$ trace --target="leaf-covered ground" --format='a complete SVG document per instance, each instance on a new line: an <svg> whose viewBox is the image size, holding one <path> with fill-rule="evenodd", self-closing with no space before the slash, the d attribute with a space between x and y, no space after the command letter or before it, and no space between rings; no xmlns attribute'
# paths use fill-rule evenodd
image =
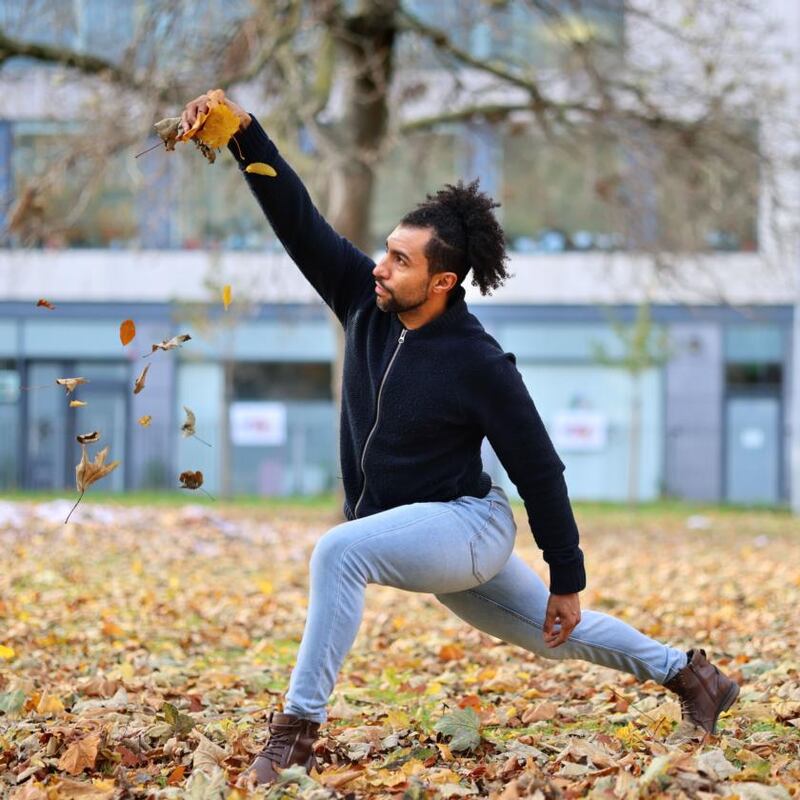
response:
<svg viewBox="0 0 800 800"><path fill-rule="evenodd" d="M369 585L364 622L337 684L317 751L325 770L308 778L294 770L268 796L440 798L451 797L707 797L800 798L800 531L789 515L722 511L695 516L584 510L579 514L590 579L583 606L608 611L679 647L701 646L743 684L740 700L721 720L719 737L672 743L680 710L660 686L579 662L550 662L481 634L456 618L431 596ZM0 798L244 798L233 783L265 739L265 719L285 691L304 623L308 558L315 541L335 520L332 512L227 508L223 506L137 507L86 504L65 527L69 501L0 503ZM520 509L517 551L541 573L542 565ZM454 712L465 725L458 733L468 749L443 730L441 720Z"/></svg>

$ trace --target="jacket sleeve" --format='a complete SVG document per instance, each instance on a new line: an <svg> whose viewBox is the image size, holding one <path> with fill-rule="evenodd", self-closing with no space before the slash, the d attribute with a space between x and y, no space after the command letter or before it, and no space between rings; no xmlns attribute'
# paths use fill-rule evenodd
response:
<svg viewBox="0 0 800 800"><path fill-rule="evenodd" d="M289 255L324 301L333 311L341 323L345 325L350 310L358 301L371 296L374 286L372 274L375 262L333 229L316 208L301 180L279 153L277 148L253 115L247 129L234 135L228 145L238 163L251 190L274 231ZM243 172L246 166L256 162L267 163L276 170L277 176L273 177Z"/></svg>
<svg viewBox="0 0 800 800"><path fill-rule="evenodd" d="M586 585L583 554L579 546L579 533L569 499L563 474L565 467L556 452L541 418L515 364L515 356L499 352L482 361L480 371L474 370L467 382L469 393L466 403L481 427L524 502L533 536L550 569L550 591L554 594L566 594L581 591Z"/></svg>

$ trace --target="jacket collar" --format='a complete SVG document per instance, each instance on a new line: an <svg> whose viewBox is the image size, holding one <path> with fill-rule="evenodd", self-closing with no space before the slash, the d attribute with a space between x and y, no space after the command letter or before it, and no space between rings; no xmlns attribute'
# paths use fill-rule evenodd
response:
<svg viewBox="0 0 800 800"><path fill-rule="evenodd" d="M465 300L465 291L463 286L459 285L452 290L447 308L442 314L419 328L407 331L415 337L434 335L451 327L459 320L467 315L468 309ZM395 320L402 329L402 323L395 313Z"/></svg>

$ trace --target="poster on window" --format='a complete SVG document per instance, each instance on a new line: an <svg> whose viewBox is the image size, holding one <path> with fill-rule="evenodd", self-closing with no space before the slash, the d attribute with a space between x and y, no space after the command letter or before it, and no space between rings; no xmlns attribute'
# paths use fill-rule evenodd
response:
<svg viewBox="0 0 800 800"><path fill-rule="evenodd" d="M280 446L285 444L287 439L287 417L285 404L277 402L242 402L232 402L230 409L230 426L232 443L237 446Z"/></svg>
<svg viewBox="0 0 800 800"><path fill-rule="evenodd" d="M607 430L608 424L606 415L599 412L575 409L577 410L564 410L556 413L554 419L553 442L557 450L577 452L596 452L605 448L607 441Z"/></svg>

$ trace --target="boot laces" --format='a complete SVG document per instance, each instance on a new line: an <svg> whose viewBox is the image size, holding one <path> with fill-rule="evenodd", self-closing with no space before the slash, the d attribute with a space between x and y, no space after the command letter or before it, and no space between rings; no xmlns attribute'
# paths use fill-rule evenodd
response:
<svg viewBox="0 0 800 800"><path fill-rule="evenodd" d="M270 730L270 738L263 749L259 752L258 756L269 758L276 761L280 760L286 748L291 746L296 738L300 735L298 728L289 728L285 729Z"/></svg>
<svg viewBox="0 0 800 800"><path fill-rule="evenodd" d="M685 678L683 674L679 673L676 677L678 698L681 710L682 717L688 717L693 720L695 717L694 710L695 712L694 704L691 699L687 698L685 694L687 688Z"/></svg>

